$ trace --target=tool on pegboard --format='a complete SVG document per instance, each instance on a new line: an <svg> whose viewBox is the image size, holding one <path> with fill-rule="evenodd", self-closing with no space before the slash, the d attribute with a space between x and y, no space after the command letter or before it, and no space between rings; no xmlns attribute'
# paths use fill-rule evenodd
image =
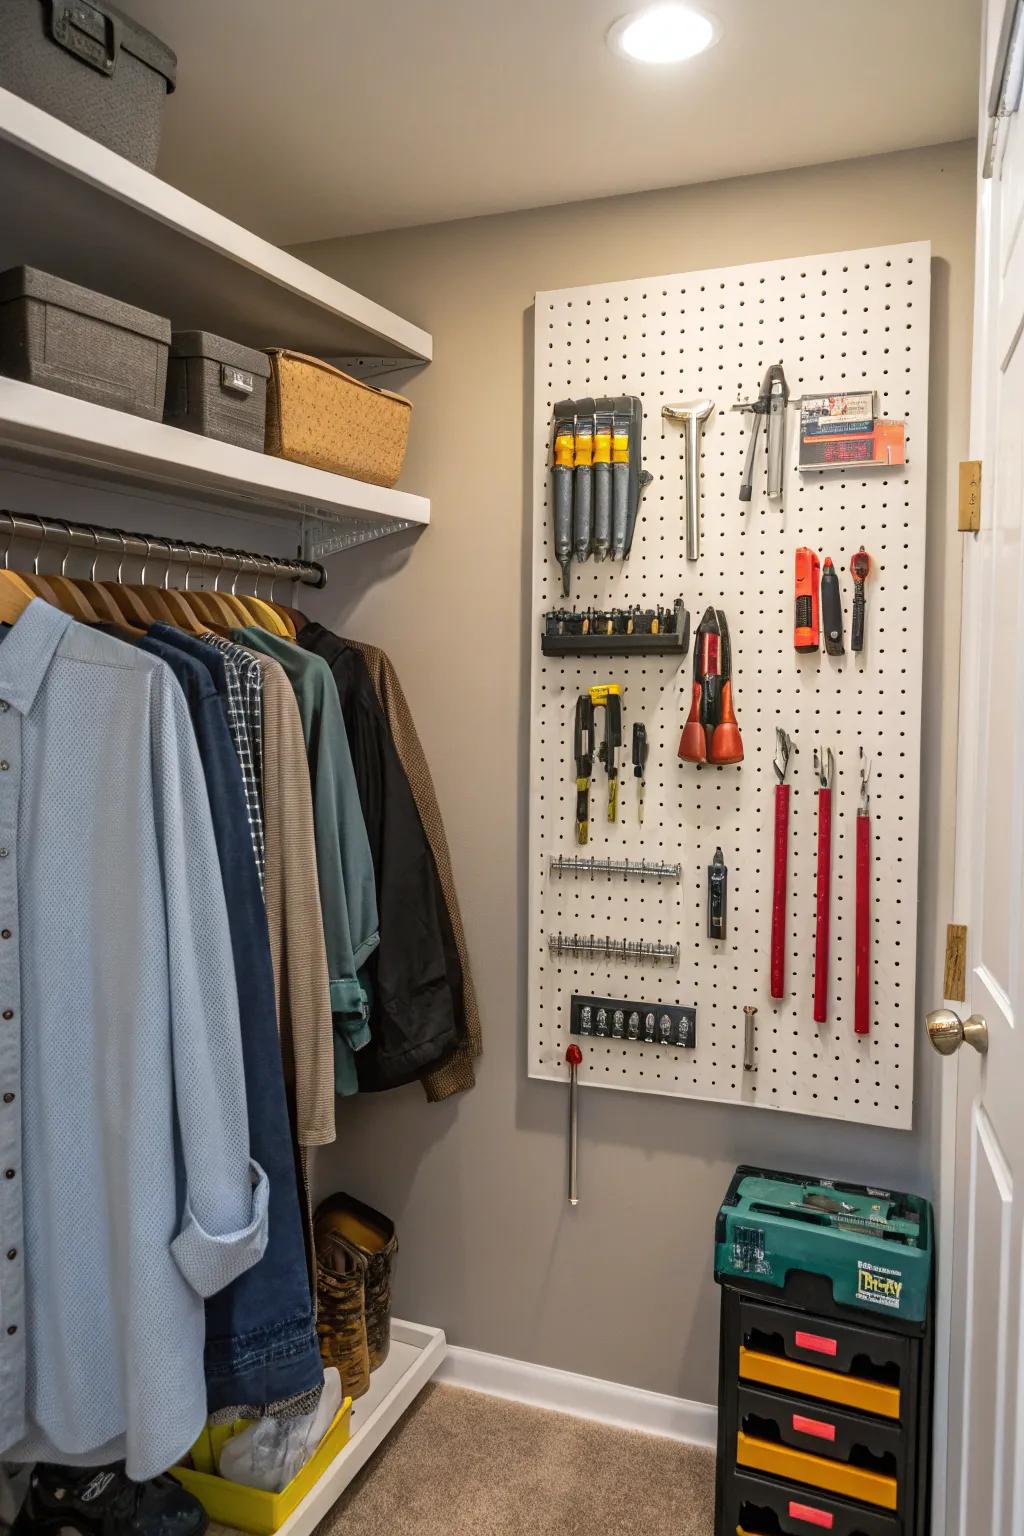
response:
<svg viewBox="0 0 1024 1536"><path fill-rule="evenodd" d="M855 946L855 996L854 1029L856 1035L867 1035L870 1031L870 999L871 977L870 954L871 929L870 892L871 837L869 784L871 772L871 763L861 746L859 754L860 762L860 799L856 820Z"/></svg>
<svg viewBox="0 0 1024 1536"><path fill-rule="evenodd" d="M844 655L844 630L841 597L837 573L830 557L826 557L822 569L820 590L821 626L826 653L833 656Z"/></svg>
<svg viewBox="0 0 1024 1536"><path fill-rule="evenodd" d="M744 1044L743 1067L745 1071L756 1071L755 1050L755 1033L756 1017L758 1010L755 1005L749 1004L743 1007L744 1019Z"/></svg>
<svg viewBox="0 0 1024 1536"><path fill-rule="evenodd" d="M575 401L565 400L556 404L554 412L555 417L552 471L552 491L554 515L554 541L556 558L561 568L563 595L568 595L571 588L571 564L573 549L573 485L575 442Z"/></svg>
<svg viewBox="0 0 1024 1536"><path fill-rule="evenodd" d="M724 941L727 935L727 887L728 873L721 847L716 847L712 862L708 867L707 916L707 932L709 940Z"/></svg>
<svg viewBox="0 0 1024 1536"><path fill-rule="evenodd" d="M732 661L728 625L723 611L708 607L698 629L694 644L694 672L690 713L682 732L678 753L682 760L697 763L709 762L724 765L740 762L743 758L742 740L733 707L732 694Z"/></svg>
<svg viewBox="0 0 1024 1536"><path fill-rule="evenodd" d="M646 772L646 766L649 750L646 726L641 722L635 722L632 729L632 757L633 773L637 789L637 810L638 822L642 825L644 820Z"/></svg>
<svg viewBox="0 0 1024 1536"><path fill-rule="evenodd" d="M700 551L700 444L704 425L714 411L714 402L707 398L662 407L663 418L681 423L683 427L684 457L684 495L686 558L691 561L697 561Z"/></svg>
<svg viewBox="0 0 1024 1536"><path fill-rule="evenodd" d="M684 1049L694 1049L696 1041L696 1009L691 1006L659 1004L577 995L573 994L570 1005L570 1034L574 1036L605 1038Z"/></svg>
<svg viewBox="0 0 1024 1536"><path fill-rule="evenodd" d="M831 747L821 751L815 746L814 755L814 771L819 783L818 796L818 829L814 993L814 1022L825 1023L828 1017L830 946L832 813L832 790L834 775L835 760Z"/></svg>
<svg viewBox="0 0 1024 1536"><path fill-rule="evenodd" d="M820 640L820 610L819 605L820 565L817 553L809 548L804 546L797 548L795 555L795 588L794 643L795 649L800 652L815 652L819 650Z"/></svg>
<svg viewBox="0 0 1024 1536"><path fill-rule="evenodd" d="M631 549L642 493L653 477L641 467L643 408L638 396L560 401L555 405L552 453L552 490L555 556L561 568L563 595L571 591L571 568L573 557L585 561L592 552L600 560L610 552L613 559L625 559Z"/></svg>
<svg viewBox="0 0 1024 1536"><path fill-rule="evenodd" d="M851 558L850 570L854 581L854 594L852 614L851 641L851 651L858 652L862 650L864 638L866 605L865 584L872 567L871 557L862 546Z"/></svg>
<svg viewBox="0 0 1024 1536"><path fill-rule="evenodd" d="M598 755L605 769L608 781L607 820L612 823L618 820L619 760L622 743L621 687L617 684L595 685L589 689L589 695L595 710L603 706L605 713L605 727L604 736L598 748Z"/></svg>
<svg viewBox="0 0 1024 1536"><path fill-rule="evenodd" d="M748 503L752 500L754 464L762 423L765 429L767 469L767 495L771 500L782 496L785 461L785 441L786 411L789 399L789 390L781 362L769 367L764 376L759 395L754 401L737 403L732 409L752 414L744 472L739 495L740 502Z"/></svg>
<svg viewBox="0 0 1024 1536"><path fill-rule="evenodd" d="M626 608L572 610L555 608L544 615L540 649L546 655L583 654L603 655L658 654L685 656L689 646L690 632L690 615L682 598L677 598L671 606L660 604L655 608L634 605Z"/></svg>
<svg viewBox="0 0 1024 1536"><path fill-rule="evenodd" d="M666 878L678 881L681 877L682 867L679 863L627 859L619 860L604 858L550 855L549 872L554 875L572 874L593 876L601 874L629 879Z"/></svg>
<svg viewBox="0 0 1024 1536"><path fill-rule="evenodd" d="M549 953L556 956L600 957L607 960L628 962L633 960L678 965L680 952L679 945L650 941L615 940L609 937L599 938L593 935L564 935L560 932L548 936Z"/></svg>
<svg viewBox="0 0 1024 1536"><path fill-rule="evenodd" d="M773 769L777 782L775 792L774 817L774 864L770 964L771 997L779 1000L785 996L786 951L786 914L790 785L786 782L789 764L796 747L792 739L782 727L776 727L776 752L773 761Z"/></svg>
<svg viewBox="0 0 1024 1536"><path fill-rule="evenodd" d="M576 402L576 413L574 451L573 553L576 561L582 563L589 558L594 536L593 513L593 480L592 469L593 457L595 400L584 399Z"/></svg>
<svg viewBox="0 0 1024 1536"><path fill-rule="evenodd" d="M577 843L583 847L589 840L589 793L593 767L594 739L594 708L588 692L577 697L574 725L574 751L577 791L575 821Z"/></svg>
<svg viewBox="0 0 1024 1536"><path fill-rule="evenodd" d="M594 685L578 697L575 710L573 752L575 763L577 797L575 819L577 844L587 845L590 828L589 799L594 757L596 709L603 708L605 713L604 735L597 754L606 771L608 779L607 820L615 823L618 815L619 754L622 745L621 687L617 684Z"/></svg>
<svg viewBox="0 0 1024 1536"><path fill-rule="evenodd" d="M568 1197L571 1206L576 1206L579 1200L578 1185L578 1069L583 1059L582 1052L577 1044L572 1043L567 1047L565 1059L569 1067L569 1164Z"/></svg>

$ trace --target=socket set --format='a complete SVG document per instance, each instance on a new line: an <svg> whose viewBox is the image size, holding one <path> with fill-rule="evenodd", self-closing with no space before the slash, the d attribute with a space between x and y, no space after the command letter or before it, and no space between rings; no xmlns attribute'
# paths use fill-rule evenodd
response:
<svg viewBox="0 0 1024 1536"><path fill-rule="evenodd" d="M582 1037L629 1040L648 1045L659 1045L681 1049L694 1049L696 1037L696 1008L577 995L573 994L570 1007L570 1035Z"/></svg>

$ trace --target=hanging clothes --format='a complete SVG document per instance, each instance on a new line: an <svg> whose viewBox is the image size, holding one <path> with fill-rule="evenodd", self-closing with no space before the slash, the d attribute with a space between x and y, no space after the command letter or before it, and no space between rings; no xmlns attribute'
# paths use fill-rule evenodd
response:
<svg viewBox="0 0 1024 1536"><path fill-rule="evenodd" d="M312 790L318 878L329 967L335 1038L335 1087L341 1096L359 1091L353 1054L369 1043L367 998L357 973L378 943L378 921L372 860L336 689L326 662L255 626L231 631L234 641L280 662L294 690L301 717Z"/></svg>
<svg viewBox="0 0 1024 1536"><path fill-rule="evenodd" d="M327 661L337 687L373 861L380 923L380 942L363 971L370 1000L370 1043L355 1059L361 1091L379 1091L412 1081L457 1046L463 1017L461 968L432 855L407 779L395 751L363 657L318 625L302 630L303 647Z"/></svg>
<svg viewBox="0 0 1024 1536"><path fill-rule="evenodd" d="M433 854L460 961L463 983L464 1032L468 1044L457 1046L445 1060L422 1075L427 1101L438 1102L475 1086L473 1059L482 1053L482 1030L462 919L443 820L426 759L410 709L394 667L385 653L375 646L355 641L346 642L365 659L373 685L385 714L394 746L408 779ZM314 639L321 626L311 623L301 630L298 639Z"/></svg>
<svg viewBox="0 0 1024 1536"><path fill-rule="evenodd" d="M231 741L225 710L227 659L202 641L159 622L137 644L164 659L174 672L188 705L206 779L227 904L238 991L251 1149L270 1179L268 1243L260 1264L208 1301L206 1351L208 1413L221 1417L298 1416L314 1410L323 1387L323 1370L315 1329L301 1214L284 1087L266 917L249 836L249 820L241 769Z"/></svg>
<svg viewBox="0 0 1024 1536"><path fill-rule="evenodd" d="M254 657L228 640L211 632L203 632L199 638L220 651L225 658L227 690L226 707L229 727L242 772L254 855L262 889L265 875L264 820L262 793L262 675Z"/></svg>
<svg viewBox="0 0 1024 1536"><path fill-rule="evenodd" d="M252 657L261 674L265 734L262 764L266 851L266 910L286 1070L294 1100L296 1141L302 1148L325 1145L335 1141L334 1035L323 919L317 882L313 807L302 725L293 691L280 664L263 655Z"/></svg>
<svg viewBox="0 0 1024 1536"><path fill-rule="evenodd" d="M97 1464L124 1456L131 1478L150 1479L185 1453L205 1423L204 1302L259 1262L267 1242L268 1178L250 1156L235 962L207 788L185 699L166 664L34 600L0 642L0 1165L0 1216L8 1258L0 1272L0 1450L6 1459Z"/></svg>

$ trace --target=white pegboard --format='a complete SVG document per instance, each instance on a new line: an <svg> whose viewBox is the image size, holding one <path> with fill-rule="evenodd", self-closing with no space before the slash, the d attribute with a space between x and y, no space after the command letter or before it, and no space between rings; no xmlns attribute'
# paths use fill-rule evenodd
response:
<svg viewBox="0 0 1024 1536"><path fill-rule="evenodd" d="M529 1070L532 1077L564 1080L572 993L697 1006L697 1048L677 1051L612 1039L583 1041L582 1083L764 1107L902 1128L912 1123L926 492L930 245L916 243L538 294L536 299L529 975ZM574 565L571 603L603 607L685 600L695 629L709 603L725 610L732 636L735 707L747 755L740 766L698 769L676 757L692 683L692 649L682 665L659 658L543 658L539 647L543 613L565 605L554 555L549 471L552 407L560 398L638 393L644 404L644 466L652 472L628 562ZM781 504L765 497L763 439L752 503L745 509L738 498L750 417L728 407L756 396L766 367L782 360L792 396L832 389L875 389L877 413L907 420L907 467L798 474L799 411L788 411L785 488ZM589 847L575 848L572 731L576 697L590 683L623 684L623 796L619 823L605 822L605 771L595 763ZM793 648L794 550L801 544L831 556L841 579L847 655L800 655ZM870 1036L853 1032L854 838L860 743L872 760L872 983ZM776 723L787 728L799 747L791 768L786 1000L772 1002L768 979ZM817 826L815 744L834 749L830 1012L826 1026L812 1018ZM700 560L685 561L681 429L661 418L661 405L702 396L717 403L702 443ZM550 957L547 937L556 931L681 944L679 967ZM551 876L548 856L577 853L682 862L682 882ZM706 938L706 868L719 844L729 869L729 929L724 944ZM850 654L851 555L862 543L872 556L864 651ZM644 720L650 740L645 825L639 828L629 754L632 723ZM743 1007L757 1005L757 1072L743 1072Z"/></svg>

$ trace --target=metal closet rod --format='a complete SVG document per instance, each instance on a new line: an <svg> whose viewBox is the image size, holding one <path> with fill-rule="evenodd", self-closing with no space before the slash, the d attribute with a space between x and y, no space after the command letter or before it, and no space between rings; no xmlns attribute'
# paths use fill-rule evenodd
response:
<svg viewBox="0 0 1024 1536"><path fill-rule="evenodd" d="M326 571L320 563L286 559L242 550L224 548L158 535L147 535L70 521L64 518L48 517L0 508L0 515L8 521L10 543L16 538L36 539L45 549L74 549L79 535L82 541L78 547L91 550L94 556L105 554L137 558L158 564L179 565L208 574L224 572L298 582L317 588L326 586ZM109 541L104 549L100 541Z"/></svg>

